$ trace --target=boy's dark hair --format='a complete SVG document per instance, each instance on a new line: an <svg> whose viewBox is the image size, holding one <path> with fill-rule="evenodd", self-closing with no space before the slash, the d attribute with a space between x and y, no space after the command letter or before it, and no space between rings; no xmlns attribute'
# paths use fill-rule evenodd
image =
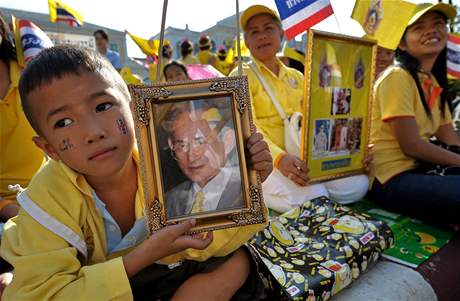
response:
<svg viewBox="0 0 460 301"><path fill-rule="evenodd" d="M21 98L22 107L27 118L34 130L39 134L41 133L37 122L34 117L28 96L33 91L43 86L52 83L55 79L60 79L67 75L81 75L86 72L98 74L104 80L117 87L129 101L130 97L126 85L120 75L106 58L91 49L67 45L61 45L45 49L38 54L30 63L28 63L21 76L19 83L19 90Z"/></svg>
<svg viewBox="0 0 460 301"><path fill-rule="evenodd" d="M169 63L163 68L163 73L166 80L168 80L167 75L167 69L173 66L176 66L180 68L184 72L188 79L189 77L186 67L185 66L185 65L176 61L173 61Z"/></svg>
<svg viewBox="0 0 460 301"><path fill-rule="evenodd" d="M97 34L100 34L102 37L103 38L108 41L109 39L108 35L106 31L102 29L98 29L100 30L96 30L93 34L93 35L95 38Z"/></svg>
<svg viewBox="0 0 460 301"><path fill-rule="evenodd" d="M406 51L403 50L398 47L395 52L395 58L396 64L407 70L414 80L423 106L426 113L431 120L431 112L424 94L422 86L418 77L418 74L421 70L420 62ZM447 62L447 45L438 56L432 68L431 72L442 89L441 98L439 105L441 112L441 114L444 118L444 111L447 104L448 106L447 92L448 88L447 69L446 60ZM444 19L447 23L447 18L443 13L439 13ZM404 32L402 39L405 39L406 32Z"/></svg>

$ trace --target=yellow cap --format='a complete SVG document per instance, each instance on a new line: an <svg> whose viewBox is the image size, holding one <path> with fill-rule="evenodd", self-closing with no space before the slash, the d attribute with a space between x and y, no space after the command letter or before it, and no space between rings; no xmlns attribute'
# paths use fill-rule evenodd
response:
<svg viewBox="0 0 460 301"><path fill-rule="evenodd" d="M426 13L429 11L436 11L441 13L447 17L449 19L453 19L456 15L456 9L451 5L443 3L438 3L434 4L430 3L421 3L423 4L418 4L415 9L413 15L409 21L407 26L409 26L416 22L421 17Z"/></svg>
<svg viewBox="0 0 460 301"><path fill-rule="evenodd" d="M243 30L244 30L249 20L253 17L260 14L268 14L272 16L281 22L279 17L277 13L273 10L263 5L253 5L246 9L242 15L240 17L240 25Z"/></svg>

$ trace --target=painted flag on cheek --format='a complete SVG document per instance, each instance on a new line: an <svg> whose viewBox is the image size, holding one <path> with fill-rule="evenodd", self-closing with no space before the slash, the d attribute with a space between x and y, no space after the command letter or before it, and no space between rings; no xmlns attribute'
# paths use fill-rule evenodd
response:
<svg viewBox="0 0 460 301"><path fill-rule="evenodd" d="M454 34L450 34L448 39L447 46L447 64L448 76L453 78L460 79L460 35Z"/></svg>
<svg viewBox="0 0 460 301"><path fill-rule="evenodd" d="M45 32L43 32L40 28L30 21L21 19L13 18L13 28L15 39L16 48L18 60L19 64L24 67L30 60L42 50L53 46L52 42Z"/></svg>
<svg viewBox="0 0 460 301"><path fill-rule="evenodd" d="M329 0L275 0L281 18L283 29L284 29L288 40L289 40L330 16L333 12L332 6Z"/></svg>

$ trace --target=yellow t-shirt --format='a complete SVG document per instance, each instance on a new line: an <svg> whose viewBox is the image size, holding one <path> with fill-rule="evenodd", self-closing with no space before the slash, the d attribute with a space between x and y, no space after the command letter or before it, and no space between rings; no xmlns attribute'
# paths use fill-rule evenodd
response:
<svg viewBox="0 0 460 301"><path fill-rule="evenodd" d="M199 59L195 56L190 54L191 55L187 55L185 58L181 59L181 62L184 64L200 64L200 63Z"/></svg>
<svg viewBox="0 0 460 301"><path fill-rule="evenodd" d="M266 91L254 72L247 64L243 64L243 73L247 75L249 83L253 120L257 128L264 136L265 140L268 144L271 152L274 159L285 152L284 135L284 123ZM282 62L278 60L280 68L279 75L277 76L256 59L252 58L258 68L280 103L286 115L301 111L301 104L303 100L303 75L298 71L292 68L286 67ZM235 68L229 75L234 77L238 74Z"/></svg>
<svg viewBox="0 0 460 301"><path fill-rule="evenodd" d="M372 109L371 136L370 141L374 144L373 153L374 157L371 181L377 178L381 183L385 183L392 177L398 174L415 168L417 165L416 159L407 156L403 153L388 121L393 118L410 116L414 117L419 131L420 137L427 142L436 132L440 126L447 124L451 122L451 115L446 105L443 118L439 105L440 99L439 96L431 111L431 120L426 113L417 90L415 82L409 73L400 67L395 66L387 69L384 73L376 82L374 88L374 100ZM433 82L438 85L433 77Z"/></svg>
<svg viewBox="0 0 460 301"><path fill-rule="evenodd" d="M216 67L216 61L218 60L217 55L208 50L203 50L205 51L199 51L199 54L198 52L197 57L201 64L208 64L213 66Z"/></svg>
<svg viewBox="0 0 460 301"><path fill-rule="evenodd" d="M19 79L21 72L19 65L11 60L9 66L11 83L8 91L4 99L0 99L0 192L0 196L6 199L15 199L15 193L8 190L8 185L19 184L23 187L27 186L31 178L40 167L45 159L44 154L32 141L32 137L36 135L25 116L22 109L18 86Z"/></svg>

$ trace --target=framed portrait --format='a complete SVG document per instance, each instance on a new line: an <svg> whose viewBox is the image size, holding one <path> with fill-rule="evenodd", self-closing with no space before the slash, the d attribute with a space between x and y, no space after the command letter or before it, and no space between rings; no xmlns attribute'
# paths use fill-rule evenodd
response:
<svg viewBox="0 0 460 301"><path fill-rule="evenodd" d="M301 159L305 161L309 169L309 176L312 182L321 181L363 172L363 159L367 156L370 130L372 91L375 69L375 61L377 46L375 42L370 40L322 32L309 29L307 40L305 78L305 97L303 109L304 122L301 137Z"/></svg>
<svg viewBox="0 0 460 301"><path fill-rule="evenodd" d="M191 233L262 223L266 221L266 212L258 173L249 168L248 155L244 143L255 130L252 120L247 78L244 76L159 84L152 86L129 86L132 98L131 107L135 121L137 141L141 160L141 168L149 231L153 232L167 225L174 224L189 218L195 218L197 222Z"/></svg>

